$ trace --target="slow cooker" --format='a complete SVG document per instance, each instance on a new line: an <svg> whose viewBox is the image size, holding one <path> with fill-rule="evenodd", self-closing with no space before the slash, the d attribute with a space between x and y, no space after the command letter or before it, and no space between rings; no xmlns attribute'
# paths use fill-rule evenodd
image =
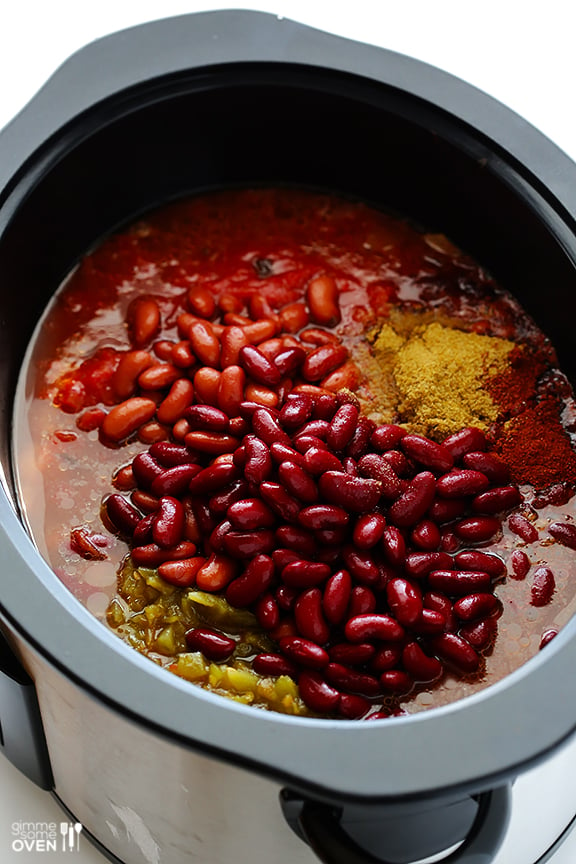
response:
<svg viewBox="0 0 576 864"><path fill-rule="evenodd" d="M6 756L32 780L55 796L112 861L128 864L227 864L237 862L392 864L437 860L483 864L495 860L507 829L516 778L561 751L570 759L570 740L576 726L576 622L570 621L544 651L500 682L464 700L423 713L367 723L295 718L254 710L210 694L162 671L109 633L65 588L39 555L20 518L11 464L11 419L15 385L29 338L50 296L79 259L99 238L154 206L186 194L222 187L282 183L329 189L396 210L445 233L484 264L521 302L556 345L563 370L576 381L569 299L576 274L576 167L561 151L517 115L465 83L417 61L261 13L228 11L190 15L139 26L94 42L67 61L0 136L1 428L0 544L2 563L0 602L2 633L0 692L1 746ZM527 863L549 860L557 835L544 838ZM561 804L565 837L576 808L575 793Z"/></svg>

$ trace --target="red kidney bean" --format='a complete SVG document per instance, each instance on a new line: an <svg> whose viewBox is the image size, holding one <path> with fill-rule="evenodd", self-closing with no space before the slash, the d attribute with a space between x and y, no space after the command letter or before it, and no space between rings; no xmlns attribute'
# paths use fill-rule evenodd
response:
<svg viewBox="0 0 576 864"><path fill-rule="evenodd" d="M384 424L377 427L373 432L370 439L370 445L380 452L393 449L407 433L402 427L394 424Z"/></svg>
<svg viewBox="0 0 576 864"><path fill-rule="evenodd" d="M402 647L397 645L390 645L381 648L377 651L370 664L371 667L375 672L380 673L394 669L400 663L402 652Z"/></svg>
<svg viewBox="0 0 576 864"><path fill-rule="evenodd" d="M311 320L316 324L332 328L340 322L341 318L338 303L338 289L333 278L325 273L312 279L308 284L306 290L306 298Z"/></svg>
<svg viewBox="0 0 576 864"><path fill-rule="evenodd" d="M461 539L466 541L475 543L488 541L494 537L501 529L501 523L497 518L486 516L468 517L454 524L453 531Z"/></svg>
<svg viewBox="0 0 576 864"><path fill-rule="evenodd" d="M276 521L275 515L265 503L258 498L246 498L232 503L229 507L226 514L234 529L242 531L250 531L256 529L272 527Z"/></svg>
<svg viewBox="0 0 576 864"><path fill-rule="evenodd" d="M154 515L152 526L152 538L155 543L162 548L168 549L176 545L182 539L184 530L184 510L183 506L179 500L169 496L165 496L160 499L159 508Z"/></svg>
<svg viewBox="0 0 576 864"><path fill-rule="evenodd" d="M173 384L181 375L181 371L170 363L155 364L144 370L138 377L138 386L143 390L152 391L163 390Z"/></svg>
<svg viewBox="0 0 576 864"><path fill-rule="evenodd" d="M377 602L374 592L369 588L363 585L357 585L352 588L348 610L348 617L350 618L365 614L371 613L376 610Z"/></svg>
<svg viewBox="0 0 576 864"><path fill-rule="evenodd" d="M237 574L237 562L223 555L213 553L198 571L196 578L197 587L208 592L217 592L222 591Z"/></svg>
<svg viewBox="0 0 576 864"><path fill-rule="evenodd" d="M305 671L300 674L298 681L299 693L306 706L313 711L323 714L329 713L335 710L340 702L341 696L339 692L328 684L321 676L314 672Z"/></svg>
<svg viewBox="0 0 576 864"><path fill-rule="evenodd" d="M510 472L506 464L498 457L492 453L488 453L475 451L466 453L462 458L463 465L467 468L479 471L486 475L490 482L497 485L505 485L510 479Z"/></svg>
<svg viewBox="0 0 576 864"><path fill-rule="evenodd" d="M347 719L361 719L371 709L371 702L356 693L342 693L337 706L337 711L339 715Z"/></svg>
<svg viewBox="0 0 576 864"><path fill-rule="evenodd" d="M112 479L113 486L120 491L129 491L135 488L136 482L133 473L131 464L122 467L115 472Z"/></svg>
<svg viewBox="0 0 576 864"><path fill-rule="evenodd" d="M131 396L135 393L137 386L137 379L142 372L153 364L154 360L148 351L139 350L125 352L121 355L118 365L112 377L112 388L116 396L122 400Z"/></svg>
<svg viewBox="0 0 576 864"><path fill-rule="evenodd" d="M280 426L272 412L265 408L260 407L252 416L252 426L254 434L260 439L270 446L275 442L279 442L289 447L292 445L292 441Z"/></svg>
<svg viewBox="0 0 576 864"><path fill-rule="evenodd" d="M353 543L358 549L365 550L373 548L382 538L386 525L386 521L383 515L379 513L369 513L359 517L354 527L353 534Z"/></svg>
<svg viewBox="0 0 576 864"><path fill-rule="evenodd" d="M411 544L424 551L436 551L440 543L440 531L436 523L429 519L424 519L413 528L410 535Z"/></svg>
<svg viewBox="0 0 576 864"><path fill-rule="evenodd" d="M338 643L331 646L328 650L331 662L338 663L348 666L363 666L372 660L376 653L375 647L369 643L361 643L353 645L346 643Z"/></svg>
<svg viewBox="0 0 576 864"><path fill-rule="evenodd" d="M439 525L451 522L460 516L464 514L467 508L467 503L465 499L444 499L440 498L433 501L428 511L427 515Z"/></svg>
<svg viewBox="0 0 576 864"><path fill-rule="evenodd" d="M152 541L152 528L155 516L155 511L149 513L140 520L134 531L131 543L136 546L144 545Z"/></svg>
<svg viewBox="0 0 576 864"><path fill-rule="evenodd" d="M277 573L281 573L286 565L295 561L301 560L301 556L291 550L282 548L280 549L275 549L272 554L273 559Z"/></svg>
<svg viewBox="0 0 576 864"><path fill-rule="evenodd" d="M138 428L152 419L156 412L156 404L153 400L141 397L133 397L113 407L105 417L100 427L101 432L104 438L115 443L120 442L136 432Z"/></svg>
<svg viewBox="0 0 576 864"><path fill-rule="evenodd" d="M554 629L550 629L545 631L542 635L541 640L539 646L539 650L541 650L548 644L558 635L558 631Z"/></svg>
<svg viewBox="0 0 576 864"><path fill-rule="evenodd" d="M487 514L495 514L515 508L521 503L522 497L517 487L513 486L506 486L491 489L476 496L471 503L472 510L476 513Z"/></svg>
<svg viewBox="0 0 576 864"><path fill-rule="evenodd" d="M253 417L256 411L266 407L266 409L271 415L275 417L279 416L277 409L273 407L263 406L261 402L255 401L250 399L246 399L240 404L239 413L242 418L251 423Z"/></svg>
<svg viewBox="0 0 576 864"><path fill-rule="evenodd" d="M167 495L178 497L185 493L188 489L190 483L202 470L201 466L196 464L185 464L176 466L165 470L154 479L150 488L153 495L160 497Z"/></svg>
<svg viewBox="0 0 576 864"><path fill-rule="evenodd" d="M253 435L247 435L244 439L243 447L245 447L246 459L244 467L244 475L247 480L252 483L257 484L267 481L272 474L273 466L269 448L261 439Z"/></svg>
<svg viewBox="0 0 576 864"><path fill-rule="evenodd" d="M339 338L336 334L329 331L318 328L309 328L299 333L299 338L303 343L317 345L335 344L340 342Z"/></svg>
<svg viewBox="0 0 576 864"><path fill-rule="evenodd" d="M544 566L538 566L534 573L532 581L530 602L532 606L539 607L547 605L550 601L555 591L555 578L551 568Z"/></svg>
<svg viewBox="0 0 576 864"><path fill-rule="evenodd" d="M151 457L164 468L169 468L193 462L194 458L188 448L182 445L166 441L153 444L148 451Z"/></svg>
<svg viewBox="0 0 576 864"><path fill-rule="evenodd" d="M472 451L483 451L487 449L488 443L485 435L483 431L476 427L467 427L449 436L442 442L442 446L449 450L455 462L461 459L466 454Z"/></svg>
<svg viewBox="0 0 576 864"><path fill-rule="evenodd" d="M508 520L508 526L512 532L518 536L527 543L537 542L539 536L538 531L534 525L524 516L518 513L513 513Z"/></svg>
<svg viewBox="0 0 576 864"><path fill-rule="evenodd" d="M517 549L512 552L510 559L512 570L510 574L511 578L519 580L523 580L529 572L531 565L528 555L522 550Z"/></svg>
<svg viewBox="0 0 576 864"><path fill-rule="evenodd" d="M208 366L203 366L194 373L193 384L196 396L198 401L209 405L216 406L218 402L218 393L221 374L219 371Z"/></svg>
<svg viewBox="0 0 576 864"><path fill-rule="evenodd" d="M433 589L451 595L456 595L461 596L477 592L485 591L489 589L491 584L491 578L489 573L477 571L449 570L433 570L428 575L428 584Z"/></svg>
<svg viewBox="0 0 576 864"><path fill-rule="evenodd" d="M301 468L305 468L305 459L303 455L291 447L279 442L273 442L270 448L271 455L274 461L280 464L286 461L293 462Z"/></svg>
<svg viewBox="0 0 576 864"><path fill-rule="evenodd" d="M209 660L221 662L229 658L234 652L236 645L234 640L209 628L194 628L186 632L186 640L188 648L193 651L198 651L204 654Z"/></svg>
<svg viewBox="0 0 576 864"><path fill-rule="evenodd" d="M570 524L568 523L554 522L549 525L548 531L553 538L562 545L571 549L576 550L576 525Z"/></svg>
<svg viewBox="0 0 576 864"><path fill-rule="evenodd" d="M340 505L346 509L355 513L360 513L372 511L379 501L381 485L379 481L368 479L353 477L347 474L334 471L328 471L321 475L319 482L319 488L322 495L332 504Z"/></svg>
<svg viewBox="0 0 576 864"><path fill-rule="evenodd" d="M330 427L329 421L319 420L312 420L307 423L297 431L295 439L302 437L309 437L311 436L316 437L322 440L326 440Z"/></svg>
<svg viewBox="0 0 576 864"><path fill-rule="evenodd" d="M316 436L310 436L298 435L292 442L295 448L302 454L306 454L309 449L312 448L327 450L327 446L324 441Z"/></svg>
<svg viewBox="0 0 576 864"><path fill-rule="evenodd" d="M127 321L131 342L137 348L141 348L148 344L154 337L160 328L161 321L161 317L159 305L153 298L145 297L137 297L129 304L127 312Z"/></svg>
<svg viewBox="0 0 576 864"><path fill-rule="evenodd" d="M208 544L211 550L215 552L221 553L225 552L224 538L232 529L231 523L227 520L223 520L213 530L209 537Z"/></svg>
<svg viewBox="0 0 576 864"><path fill-rule="evenodd" d="M468 674L476 671L480 663L480 657L471 645L459 636L452 633L446 633L441 635L431 638L430 642L432 649L441 659L450 664L457 667L463 673Z"/></svg>
<svg viewBox="0 0 576 864"><path fill-rule="evenodd" d="M469 570L477 570L488 573L494 578L504 575L506 571L505 563L499 556L477 550L465 550L458 553L454 558L454 563L458 569Z"/></svg>
<svg viewBox="0 0 576 864"><path fill-rule="evenodd" d="M214 329L208 321L197 321L191 325L188 334L192 351L203 365L213 368L218 368L220 365L220 342L215 333Z"/></svg>
<svg viewBox="0 0 576 864"><path fill-rule="evenodd" d="M266 653L260 653L254 659L252 665L256 674L264 676L274 676L286 675L295 679L297 675L297 667L292 663L280 654Z"/></svg>
<svg viewBox="0 0 576 864"><path fill-rule="evenodd" d="M480 472L474 471L470 469L453 469L452 471L439 477L436 483L437 493L443 497L450 498L459 498L471 495L476 495L488 488L489 484L488 478Z"/></svg>
<svg viewBox="0 0 576 864"><path fill-rule="evenodd" d="M163 563L169 561L174 561L186 559L194 556L196 552L196 548L195 544L187 541L182 541L175 546L169 549L163 549L155 543L147 544L143 546L133 547L131 551L131 557L135 565L151 568L156 568Z"/></svg>
<svg viewBox="0 0 576 864"><path fill-rule="evenodd" d="M253 604L272 584L274 577L274 562L268 555L258 554L248 564L243 574L228 584L225 597L234 607L247 607Z"/></svg>
<svg viewBox="0 0 576 864"><path fill-rule="evenodd" d="M149 451L145 451L136 455L132 461L132 471L135 479L139 487L149 490L154 480L163 474L164 470L152 456Z"/></svg>
<svg viewBox="0 0 576 864"><path fill-rule="evenodd" d="M373 421L364 417L360 417L353 435L352 439L346 447L346 454L353 459L358 460L365 455L368 448L371 434L375 426Z"/></svg>
<svg viewBox="0 0 576 864"><path fill-rule="evenodd" d="M294 522L298 519L301 509L301 502L288 493L280 484L269 482L261 482L259 488L260 494L272 510L282 518L289 522ZM250 478L246 475L248 480Z"/></svg>
<svg viewBox="0 0 576 864"><path fill-rule="evenodd" d="M344 389L351 391L355 390L358 386L362 378L362 373L356 364L352 361L347 361L319 382L321 387L333 392L338 393Z"/></svg>
<svg viewBox="0 0 576 864"><path fill-rule="evenodd" d="M104 505L109 520L114 528L124 534L131 536L142 518L140 514L124 496L117 494L111 494L105 500Z"/></svg>
<svg viewBox="0 0 576 864"><path fill-rule="evenodd" d="M379 582L380 572L379 568L368 551L357 550L353 547L346 547L343 551L342 556L346 567L354 578L362 585L375 585Z"/></svg>
<svg viewBox="0 0 576 864"><path fill-rule="evenodd" d="M405 626L410 626L417 622L421 615L423 608L422 596L418 587L407 580L402 578L395 578L388 582L386 586L386 594L389 608L399 623Z"/></svg>
<svg viewBox="0 0 576 864"><path fill-rule="evenodd" d="M389 520L399 527L412 527L422 518L432 503L435 494L436 482L433 474L426 471L416 475L405 490L389 509L388 514Z"/></svg>
<svg viewBox="0 0 576 864"><path fill-rule="evenodd" d="M327 471L334 471L343 472L343 466L340 460L334 454L327 450L312 446L304 453L304 466L307 471L314 476L320 475Z"/></svg>
<svg viewBox="0 0 576 864"><path fill-rule="evenodd" d="M399 695L408 693L412 689L414 682L408 673L402 670L391 670L383 672L380 676L380 683L383 690L390 693Z"/></svg>
<svg viewBox="0 0 576 864"><path fill-rule="evenodd" d="M325 393L319 395L314 398L313 419L331 422L339 406L339 400L332 394Z"/></svg>
<svg viewBox="0 0 576 864"><path fill-rule="evenodd" d="M238 296L228 293L223 293L217 301L217 305L223 314L224 313L240 314L244 309L244 303Z"/></svg>
<svg viewBox="0 0 576 864"><path fill-rule="evenodd" d="M166 561L160 564L158 568L159 575L167 582L177 587L190 587L195 584L197 571L204 565L206 558L198 557L170 561Z"/></svg>
<svg viewBox="0 0 576 864"><path fill-rule="evenodd" d="M440 551L447 553L454 553L462 546L461 541L454 532L445 529L441 533Z"/></svg>
<svg viewBox="0 0 576 864"><path fill-rule="evenodd" d="M286 428L299 428L311 418L313 411L313 402L311 398L308 394L290 394L287 399L280 412L280 421Z"/></svg>
<svg viewBox="0 0 576 864"><path fill-rule="evenodd" d="M176 421L172 429L172 434L176 442L182 443L184 440L186 435L190 432L190 428L188 422L185 418L181 418L180 420Z"/></svg>
<svg viewBox="0 0 576 864"><path fill-rule="evenodd" d="M345 570L338 570L327 579L324 589L322 604L324 614L329 623L334 624L338 624L343 621L347 610L352 588L352 581L349 572Z"/></svg>
<svg viewBox="0 0 576 864"><path fill-rule="evenodd" d="M315 504L301 510L298 516L298 520L303 527L310 530L332 530L346 527L349 521L348 513L342 508L334 505L322 504Z"/></svg>
<svg viewBox="0 0 576 864"><path fill-rule="evenodd" d="M406 559L406 545L404 537L397 527L391 525L385 527L382 539L382 546L385 558L393 567L402 567Z"/></svg>
<svg viewBox="0 0 576 864"><path fill-rule="evenodd" d="M247 345L240 350L239 357L239 363L248 375L256 382L272 388L279 384L282 376L280 370L257 348L252 345Z"/></svg>
<svg viewBox="0 0 576 864"><path fill-rule="evenodd" d="M196 284L191 286L188 290L187 295L187 301L191 312L199 317L209 319L215 314L216 308L216 304L214 296L209 289L201 285Z"/></svg>
<svg viewBox="0 0 576 864"><path fill-rule="evenodd" d="M297 629L301 636L323 646L330 638L330 629L324 617L322 601L322 591L318 588L311 588L302 592L294 604L294 617Z"/></svg>
<svg viewBox="0 0 576 864"><path fill-rule="evenodd" d="M302 365L306 359L306 352L300 347L291 347L278 354L274 359L274 364L280 372L282 376L292 376Z"/></svg>
<svg viewBox="0 0 576 864"><path fill-rule="evenodd" d="M485 649L494 641L497 631L497 620L493 617L489 617L484 619L466 624L460 628L460 634L462 638L478 651Z"/></svg>
<svg viewBox="0 0 576 864"><path fill-rule="evenodd" d="M442 445L420 435L408 434L402 437L399 442L404 453L410 458L427 468L433 471L444 472L449 471L453 465L453 458L449 450Z"/></svg>
<svg viewBox="0 0 576 864"><path fill-rule="evenodd" d="M280 481L289 492L301 501L308 504L315 502L318 498L318 489L312 477L301 467L293 461L285 461L278 466L278 476Z"/></svg>
<svg viewBox="0 0 576 864"><path fill-rule="evenodd" d="M401 641L404 637L404 629L398 622L388 615L373 613L369 613L355 616L349 619L345 626L345 635L347 640L352 643L356 643L368 641L375 639L386 641Z"/></svg>
<svg viewBox="0 0 576 864"><path fill-rule="evenodd" d="M210 405L193 405L186 410L185 416L190 426L190 431L198 431L227 432L229 428L229 419L228 415L218 408Z"/></svg>
<svg viewBox="0 0 576 864"><path fill-rule="evenodd" d="M433 570L450 570L453 566L453 560L451 556L444 552L421 552L419 553L411 553L405 558L404 567L408 576L419 578L423 578Z"/></svg>
<svg viewBox="0 0 576 864"><path fill-rule="evenodd" d="M428 608L424 608L418 620L412 625L412 629L415 633L423 635L433 635L444 632L451 632L454 628L454 619L447 619L442 612Z"/></svg>
<svg viewBox="0 0 576 864"><path fill-rule="evenodd" d="M416 681L429 682L439 678L443 671L442 663L435 657L432 657L426 654L418 643L413 641L407 644L404 648L402 654L402 662L405 669Z"/></svg>
<svg viewBox="0 0 576 864"><path fill-rule="evenodd" d="M194 394L192 382L184 378L178 378L172 385L169 392L162 402L158 405L157 412L158 423L171 425L181 418L192 403Z"/></svg>
<svg viewBox="0 0 576 864"><path fill-rule="evenodd" d="M278 605L278 607L284 611L292 611L294 604L300 593L299 589L294 588L284 585L279 585L274 592L274 597Z"/></svg>
<svg viewBox="0 0 576 864"><path fill-rule="evenodd" d="M157 421L152 421L142 425L137 432L138 440L145 444L149 444L164 441L168 438L169 434L168 429Z"/></svg>
<svg viewBox="0 0 576 864"><path fill-rule="evenodd" d="M393 500L397 498L402 491L402 482L386 458L378 454L372 453L364 455L359 459L358 466L359 471L362 476L371 478L380 481L382 485L381 490L382 497L388 500Z"/></svg>
<svg viewBox="0 0 576 864"><path fill-rule="evenodd" d="M239 445L239 440L233 436L222 433L203 431L191 431L185 437L184 442L188 447L201 453L215 456L226 453L232 453Z"/></svg>
<svg viewBox="0 0 576 864"><path fill-rule="evenodd" d="M251 321L243 326L244 331L250 343L256 345L273 337L279 332L280 326L279 318L276 315L275 318L262 318L255 321Z"/></svg>
<svg viewBox="0 0 576 864"><path fill-rule="evenodd" d="M325 345L317 348L311 352L306 356L302 366L302 375L306 381L313 382L320 381L345 362L348 356L348 350L342 345Z"/></svg>
<svg viewBox="0 0 576 864"><path fill-rule="evenodd" d="M330 448L335 451L342 451L349 444L353 437L358 422L359 410L355 405L345 403L339 407L332 419L330 426L330 430L326 438L327 443Z"/></svg>
<svg viewBox="0 0 576 864"><path fill-rule="evenodd" d="M206 468L201 470L190 480L188 488L193 495L201 495L215 492L227 486L238 478L239 470L233 463L221 462L219 463L213 463Z"/></svg>
<svg viewBox="0 0 576 864"><path fill-rule="evenodd" d="M249 344L248 340L242 328L234 325L230 326L225 326L221 338L221 348L220 361L223 370L230 366L238 366L239 362L240 351Z"/></svg>
<svg viewBox="0 0 576 864"><path fill-rule="evenodd" d="M456 615L463 621L470 621L490 615L498 609L499 605L499 601L493 594L487 593L474 593L461 598L455 602L453 608Z"/></svg>
<svg viewBox="0 0 576 864"><path fill-rule="evenodd" d="M275 543L274 532L269 530L256 530L252 531L232 531L226 534L224 538L224 546L227 554L235 558L251 558L258 554L268 554L273 550Z"/></svg>
<svg viewBox="0 0 576 864"><path fill-rule="evenodd" d="M362 673L335 662L330 662L326 667L324 673L328 682L339 689L347 692L360 694L370 697L374 697L381 694L381 688L377 678L367 673Z"/></svg>
<svg viewBox="0 0 576 864"><path fill-rule="evenodd" d="M208 535L213 531L217 524L217 523L206 502L195 498L191 503L191 507L199 530L202 535Z"/></svg>
<svg viewBox="0 0 576 864"><path fill-rule="evenodd" d="M160 340L153 342L152 349L155 355L162 361L170 361L173 350L176 344L171 340Z"/></svg>
<svg viewBox="0 0 576 864"><path fill-rule="evenodd" d="M188 340L181 340L175 344L170 342L171 348L162 359L166 360L179 369L188 369L196 364L196 358L192 351Z"/></svg>
<svg viewBox="0 0 576 864"><path fill-rule="evenodd" d="M255 606L254 613L259 625L268 632L275 631L279 625L280 619L280 613L278 605L274 597L270 593L266 593L258 599Z"/></svg>
<svg viewBox="0 0 576 864"><path fill-rule="evenodd" d="M302 556L313 558L318 553L317 546L314 536L308 531L292 525L283 525L278 528L276 532L276 539L279 544L297 552Z"/></svg>
<svg viewBox="0 0 576 864"><path fill-rule="evenodd" d="M296 333L309 324L309 316L304 303L300 302L296 302L284 306L279 312L283 330L290 333Z"/></svg>
<svg viewBox="0 0 576 864"><path fill-rule="evenodd" d="M133 505L143 512L149 514L154 512L158 509L159 503L159 498L151 494L138 489L137 489L132 492L130 497Z"/></svg>
<svg viewBox="0 0 576 864"><path fill-rule="evenodd" d="M312 641L297 636L295 637L284 637L280 639L279 646L282 653L290 660L308 669L321 670L329 663L329 656L326 650Z"/></svg>
<svg viewBox="0 0 576 864"><path fill-rule="evenodd" d="M229 417L235 417L239 414L240 406L243 400L246 381L246 376L244 371L239 365L232 365L223 369L219 382L218 397L218 407Z"/></svg>
<svg viewBox="0 0 576 864"><path fill-rule="evenodd" d="M315 587L327 581L331 574L331 569L329 565L324 563L312 561L307 561L302 559L290 563L281 571L281 580L288 586L306 588Z"/></svg>

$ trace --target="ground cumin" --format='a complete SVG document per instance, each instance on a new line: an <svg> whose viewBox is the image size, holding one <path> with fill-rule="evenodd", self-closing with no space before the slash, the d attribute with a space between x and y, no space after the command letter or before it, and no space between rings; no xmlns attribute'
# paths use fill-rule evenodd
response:
<svg viewBox="0 0 576 864"><path fill-rule="evenodd" d="M397 419L414 431L439 440L466 426L475 426L487 430L498 417L499 407L486 388L487 380L509 369L509 357L515 346L512 341L465 331L434 322L415 327L408 333L399 333L400 328L387 323L382 326L374 343L374 355L385 375L391 376L396 391Z"/></svg>

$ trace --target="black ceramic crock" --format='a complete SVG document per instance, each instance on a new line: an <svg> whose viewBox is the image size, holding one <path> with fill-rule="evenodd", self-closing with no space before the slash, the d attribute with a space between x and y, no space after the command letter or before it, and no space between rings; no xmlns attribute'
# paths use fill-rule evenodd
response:
<svg viewBox="0 0 576 864"><path fill-rule="evenodd" d="M12 478L11 417L16 381L29 338L49 298L69 271L100 238L154 206L184 195L220 187L289 184L333 191L401 212L448 236L476 258L518 299L552 340L568 377L576 380L576 359L570 310L576 277L576 166L548 140L508 109L461 81L414 60L259 13L228 11L187 16L148 24L104 38L72 56L0 136L0 454L4 473L0 502L0 609L4 632L23 669L4 648L1 717L4 753L40 784L51 789L117 861L146 860L107 834L95 801L69 800L75 786L58 756L58 724L67 724L76 699L103 720L78 747L105 755L112 728L128 754L139 735L163 756L156 767L161 797L171 781L164 769L168 750L184 763L193 757L246 777L263 778L278 792L288 821L325 862L412 861L465 840L449 859L483 864L492 860L506 826L509 782L570 739L576 725L576 623L571 620L546 650L500 682L471 697L441 709L369 723L292 718L259 711L216 697L168 674L115 638L70 595L37 553L20 520ZM214 853L188 858L155 829L150 829L167 862L230 860ZM300 861L286 838L306 848L290 831L281 841L278 863ZM387 836L365 841L358 823L385 824ZM114 798L104 779L97 784L103 798ZM258 831L249 860L258 860ZM401 823L405 834L392 836Z"/></svg>

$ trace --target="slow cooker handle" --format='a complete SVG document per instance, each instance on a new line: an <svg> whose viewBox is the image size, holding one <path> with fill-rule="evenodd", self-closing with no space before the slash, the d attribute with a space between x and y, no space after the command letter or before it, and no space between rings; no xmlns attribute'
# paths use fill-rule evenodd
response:
<svg viewBox="0 0 576 864"><path fill-rule="evenodd" d="M468 835L462 844L454 851L441 860L440 864L487 864L493 861L505 835L510 815L511 795L511 785L504 786L478 795L478 811ZM310 846L323 864L391 864L363 849L349 836L340 824L338 809L325 804L309 801L305 801L298 818L301 830Z"/></svg>

